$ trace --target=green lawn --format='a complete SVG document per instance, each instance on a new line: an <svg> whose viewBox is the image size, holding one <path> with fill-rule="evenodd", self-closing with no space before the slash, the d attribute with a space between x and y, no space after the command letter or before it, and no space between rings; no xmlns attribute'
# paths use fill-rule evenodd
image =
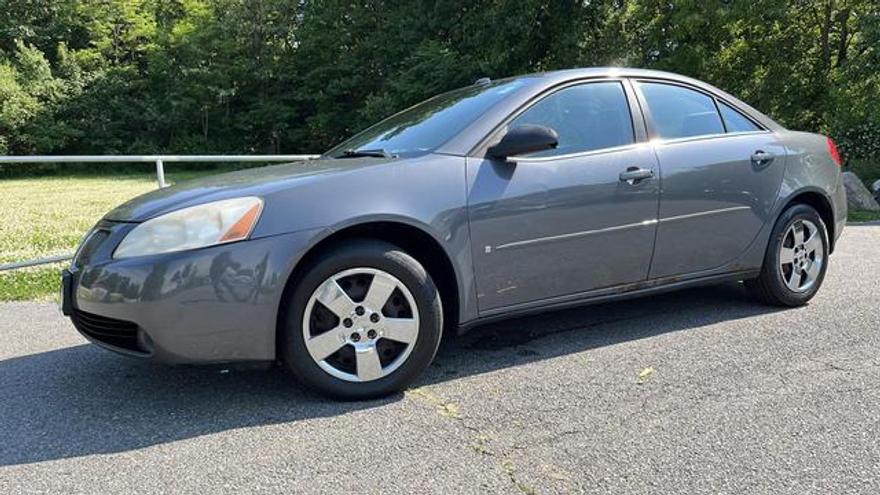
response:
<svg viewBox="0 0 880 495"><path fill-rule="evenodd" d="M82 175L0 179L0 264L59 254L72 253L85 233L109 210L127 200L156 188L155 176L150 174L127 173L114 175ZM0 272L0 301L51 299L59 292L60 271L66 263L58 263L12 271ZM180 172L168 175L168 181L181 180L220 172L217 170L195 172Z"/></svg>
<svg viewBox="0 0 880 495"><path fill-rule="evenodd" d="M848 213L848 222L859 222L880 221L880 212L876 212L859 210L850 210Z"/></svg>

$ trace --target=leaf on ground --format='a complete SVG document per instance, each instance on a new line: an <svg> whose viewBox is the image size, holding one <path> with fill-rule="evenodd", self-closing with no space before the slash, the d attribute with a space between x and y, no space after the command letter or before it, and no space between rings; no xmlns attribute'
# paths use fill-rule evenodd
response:
<svg viewBox="0 0 880 495"><path fill-rule="evenodd" d="M651 379L654 373L654 367L646 367L639 373L638 378L639 383L643 383Z"/></svg>

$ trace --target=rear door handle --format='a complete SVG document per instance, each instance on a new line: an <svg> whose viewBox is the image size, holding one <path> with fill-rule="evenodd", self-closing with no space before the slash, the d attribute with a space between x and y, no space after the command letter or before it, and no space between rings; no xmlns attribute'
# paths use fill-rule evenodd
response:
<svg viewBox="0 0 880 495"><path fill-rule="evenodd" d="M756 150L751 156L751 162L757 166L762 166L766 165L770 163L774 160L775 156L771 153L760 150Z"/></svg>
<svg viewBox="0 0 880 495"><path fill-rule="evenodd" d="M619 178L620 181L633 185L643 180L651 178L654 176L653 170L636 167L628 167L625 171L620 173Z"/></svg>

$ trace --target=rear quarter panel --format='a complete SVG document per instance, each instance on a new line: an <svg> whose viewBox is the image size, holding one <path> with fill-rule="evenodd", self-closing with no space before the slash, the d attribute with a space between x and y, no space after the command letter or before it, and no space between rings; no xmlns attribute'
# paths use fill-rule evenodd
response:
<svg viewBox="0 0 880 495"><path fill-rule="evenodd" d="M792 199L800 194L807 192L819 193L828 201L832 208L834 222L827 226L832 241L839 237L845 224L847 212L845 191L843 187L840 167L831 159L826 137L818 134L792 131L783 131L781 135L786 146L788 156L787 165L777 203L777 216Z"/></svg>

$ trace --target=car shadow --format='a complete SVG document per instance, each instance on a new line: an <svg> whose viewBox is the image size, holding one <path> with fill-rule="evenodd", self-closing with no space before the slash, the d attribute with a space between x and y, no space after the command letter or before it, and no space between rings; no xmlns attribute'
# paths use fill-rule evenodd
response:
<svg viewBox="0 0 880 495"><path fill-rule="evenodd" d="M243 427L294 422L302 419L342 415L358 410L380 407L403 399L403 393L381 400L361 402L338 402L325 399L303 389L287 374L278 369L203 367L170 367L120 357L91 345L81 345L0 361L0 460L0 466L22 464L96 454L121 452ZM727 284L619 302L577 308L477 327L466 335L446 340L431 367L415 386L422 386L601 347L775 311L748 300L740 284Z"/></svg>

